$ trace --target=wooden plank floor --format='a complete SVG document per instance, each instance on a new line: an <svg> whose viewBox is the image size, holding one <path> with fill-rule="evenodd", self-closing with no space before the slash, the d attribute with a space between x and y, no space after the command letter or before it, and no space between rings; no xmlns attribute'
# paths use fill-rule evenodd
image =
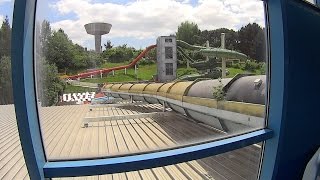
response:
<svg viewBox="0 0 320 180"><path fill-rule="evenodd" d="M210 138L220 136L218 132L200 125L180 115L170 112L166 118L144 118L106 121L90 123L88 128L82 128L82 119L85 117L93 117L117 115L146 113L162 111L161 105L148 105L117 107L99 108L89 111L89 105L77 105L73 106L60 106L40 109L42 130L46 152L48 159L66 159L82 157L87 157L108 156L154 150L177 146L196 141ZM64 179L255 179L258 170L260 149L255 146L250 146L238 150L203 159L174 165L138 171L99 176L70 178L61 178ZM0 179L29 179L22 152L15 120L13 106L0 106Z"/></svg>

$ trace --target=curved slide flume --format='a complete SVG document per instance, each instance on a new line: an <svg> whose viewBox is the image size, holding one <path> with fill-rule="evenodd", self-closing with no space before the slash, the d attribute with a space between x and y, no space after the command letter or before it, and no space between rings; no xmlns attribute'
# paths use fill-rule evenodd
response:
<svg viewBox="0 0 320 180"><path fill-rule="evenodd" d="M177 40L177 45L183 48L189 49L192 50L198 50L204 55L221 58L228 58L246 60L248 57L244 54L236 51L219 48L208 48L201 46L191 45L181 40Z"/></svg>
<svg viewBox="0 0 320 180"><path fill-rule="evenodd" d="M89 72L81 73L77 75L70 76L66 77L70 79L84 78L93 75L98 75L108 73L112 71L119 70L132 67L145 56L145 54L151 50L152 49L156 47L156 45L152 45L148 47L135 58L131 63L127 65L114 67L112 68L108 68L100 69L93 71Z"/></svg>
<svg viewBox="0 0 320 180"><path fill-rule="evenodd" d="M184 58L190 61L191 62L197 62L195 60L188 56L180 46L177 46L178 53L179 52L180 52Z"/></svg>
<svg viewBox="0 0 320 180"><path fill-rule="evenodd" d="M180 47L192 50L197 50L206 49L206 47L200 46L192 45L184 41L180 40L176 40L178 46L180 46Z"/></svg>

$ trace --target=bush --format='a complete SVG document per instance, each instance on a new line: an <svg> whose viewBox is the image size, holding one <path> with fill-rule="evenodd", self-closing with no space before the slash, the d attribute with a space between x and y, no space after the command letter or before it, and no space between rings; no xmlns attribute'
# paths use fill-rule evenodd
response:
<svg viewBox="0 0 320 180"><path fill-rule="evenodd" d="M134 53L134 49L125 45L122 46L114 47L103 52L102 55L103 58L108 60L110 62L115 63L119 63L132 60L133 59L135 54Z"/></svg>
<svg viewBox="0 0 320 180"><path fill-rule="evenodd" d="M219 79L219 84L218 86L213 88L213 93L212 91L213 98L217 100L217 101L221 101L225 99L225 92L223 90L223 85L220 77Z"/></svg>
<svg viewBox="0 0 320 180"><path fill-rule="evenodd" d="M236 63L230 66L233 68L238 69L242 69L242 67L240 63Z"/></svg>
<svg viewBox="0 0 320 180"><path fill-rule="evenodd" d="M56 64L49 64L45 59L41 59L39 63L40 63L40 72L39 70L37 76L42 78L37 80L41 82L39 82L38 93L38 97L43 107L44 106L50 106L54 105L58 102L60 94L61 96L66 86L66 83L59 78L58 73L58 68L54 65Z"/></svg>
<svg viewBox="0 0 320 180"><path fill-rule="evenodd" d="M265 75L267 70L267 66L266 63L259 63L260 69L260 73L263 75Z"/></svg>
<svg viewBox="0 0 320 180"><path fill-rule="evenodd" d="M245 61L247 62L245 63L243 68L242 69L247 71L254 72L259 69L260 69L260 68L259 64L254 61L253 61L247 60L249 61Z"/></svg>
<svg viewBox="0 0 320 180"><path fill-rule="evenodd" d="M142 59L137 63L140 65L144 65L142 66L146 65L150 65L155 63L155 61L153 60L151 60L143 58L144 59Z"/></svg>

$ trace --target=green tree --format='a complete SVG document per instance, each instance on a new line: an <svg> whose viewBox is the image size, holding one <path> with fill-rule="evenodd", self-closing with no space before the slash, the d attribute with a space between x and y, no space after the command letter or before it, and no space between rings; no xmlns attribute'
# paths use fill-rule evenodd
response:
<svg viewBox="0 0 320 180"><path fill-rule="evenodd" d="M12 80L11 71L11 57L10 59L11 53L11 29L8 17L7 15L6 17L2 23L0 30L0 96L1 94L0 100L0 104L12 104L13 102Z"/></svg>
<svg viewBox="0 0 320 180"><path fill-rule="evenodd" d="M106 50L110 49L114 46L112 45L110 39L109 41L108 39L107 44L104 44L105 50Z"/></svg>
<svg viewBox="0 0 320 180"><path fill-rule="evenodd" d="M87 59L86 64L87 62L87 68L95 68L99 67L102 63L104 63L102 58L101 55L102 54L99 54L94 51L88 51L87 54Z"/></svg>
<svg viewBox="0 0 320 180"><path fill-rule="evenodd" d="M7 15L6 17L2 23L2 25L0 29L0 58L4 56L10 56L11 54L11 29L8 17Z"/></svg>
<svg viewBox="0 0 320 180"><path fill-rule="evenodd" d="M57 67L53 64L49 64L45 59L41 59L42 63L42 65L41 72L39 72L41 76L41 81L42 88L37 90L40 91L41 96L39 97L41 102L42 106L50 106L54 105L58 102L59 98L65 88L65 83L60 79L58 75L58 71Z"/></svg>
<svg viewBox="0 0 320 180"><path fill-rule="evenodd" d="M149 60L156 61L157 57L157 51L155 47L154 49L153 49L148 52L147 53L145 56L145 58Z"/></svg>
<svg viewBox="0 0 320 180"><path fill-rule="evenodd" d="M48 61L48 63L53 64L55 64L60 72L64 71L66 72L69 68L73 66L73 44L71 40L68 37L62 29L57 30L59 31L54 31L52 35L48 40L48 52L45 57Z"/></svg>
<svg viewBox="0 0 320 180"><path fill-rule="evenodd" d="M193 22L185 21L186 22L182 22L178 27L178 29L176 35L177 39L184 41L190 44L197 44L199 43L201 31L199 29L197 24Z"/></svg>
<svg viewBox="0 0 320 180"><path fill-rule="evenodd" d="M239 41L238 40L238 33L235 31L230 29L224 28L218 28L220 29L210 30L205 30L201 32L200 39L200 43L201 45L205 45L205 44L208 39L211 48L212 47L217 47L217 48L221 47L221 33L225 33L225 45L226 49L235 50L238 46Z"/></svg>
<svg viewBox="0 0 320 180"><path fill-rule="evenodd" d="M48 53L48 46L49 48L48 44L50 37L51 39L52 33L51 27L49 21L44 20L41 25L40 36L40 44L42 51L43 56L47 57Z"/></svg>
<svg viewBox="0 0 320 180"><path fill-rule="evenodd" d="M249 23L249 24L241 28L238 33L239 37L239 44L238 49L243 53L247 55L251 58L256 60L260 62L264 62L266 60L266 56L265 43L266 45L264 29L261 28L258 24L254 23L253 24Z"/></svg>
<svg viewBox="0 0 320 180"><path fill-rule="evenodd" d="M69 48L67 52L72 52L72 42L68 40L66 35L62 31L55 32L55 38L48 21L44 20L41 25L37 24L36 29L36 38L35 38L37 45L35 56L36 62L36 67L37 89L37 93L38 101L41 102L42 106L50 106L54 105L58 102L59 94L60 96L65 88L65 84L59 77L55 57L62 57L65 55L61 54L67 51L61 51L62 47L59 46L62 41L62 45L67 44ZM52 58L49 62L46 58Z"/></svg>
<svg viewBox="0 0 320 180"><path fill-rule="evenodd" d="M13 104L13 96L11 72L11 58L6 56L3 56L0 60L0 100L0 104Z"/></svg>
<svg viewBox="0 0 320 180"><path fill-rule="evenodd" d="M114 47L108 50L103 52L102 55L103 58L107 59L107 61L114 63L116 63L128 61L133 59L136 53L136 51L135 49L131 47L127 47L127 45L125 44L121 46Z"/></svg>
<svg viewBox="0 0 320 180"><path fill-rule="evenodd" d="M70 68L74 70L77 69L89 68L90 67L89 62L90 59L89 58L88 52L86 52L84 48L81 46L77 44L71 46L72 54L73 58L72 59L72 65L74 66L70 67Z"/></svg>
<svg viewBox="0 0 320 180"><path fill-rule="evenodd" d="M85 48L78 44L74 44L69 38L67 34L61 29L52 32L51 27L49 22L45 20L42 22L41 29L40 37L39 38L42 56L47 60L49 64L55 64L57 67L59 72L72 73L77 72L75 71L91 68L95 68L102 64L102 60L99 54L86 50Z"/></svg>

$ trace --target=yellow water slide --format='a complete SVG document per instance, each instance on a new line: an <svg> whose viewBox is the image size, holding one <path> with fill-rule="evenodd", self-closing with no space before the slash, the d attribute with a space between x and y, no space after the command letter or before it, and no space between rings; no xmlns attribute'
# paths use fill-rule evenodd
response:
<svg viewBox="0 0 320 180"><path fill-rule="evenodd" d="M131 98L136 101L144 101L148 103L159 104L157 103L163 104L175 111L188 116L195 120L212 126L223 131L237 131L246 127L257 128L264 126L264 121L265 107L264 102L265 80L265 76L240 76L233 79L213 80L180 81L176 82L160 83L155 83L145 84L147 83L135 84L128 83L122 84L111 84L105 85L103 89L109 96L118 97L125 99L129 99ZM225 99L219 101L214 98L213 93L214 89L218 88L221 84L223 85L225 94ZM260 82L260 84L256 84L255 82Z"/></svg>

